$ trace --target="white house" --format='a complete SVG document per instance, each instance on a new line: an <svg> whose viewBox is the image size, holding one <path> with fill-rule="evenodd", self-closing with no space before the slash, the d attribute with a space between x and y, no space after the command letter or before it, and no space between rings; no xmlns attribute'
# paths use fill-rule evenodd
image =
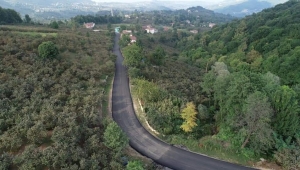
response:
<svg viewBox="0 0 300 170"><path fill-rule="evenodd" d="M217 24L214 23L209 23L209 27L212 28Z"/></svg>
<svg viewBox="0 0 300 170"><path fill-rule="evenodd" d="M145 29L147 32L148 33L154 34L158 32L158 30L154 28L149 28Z"/></svg>

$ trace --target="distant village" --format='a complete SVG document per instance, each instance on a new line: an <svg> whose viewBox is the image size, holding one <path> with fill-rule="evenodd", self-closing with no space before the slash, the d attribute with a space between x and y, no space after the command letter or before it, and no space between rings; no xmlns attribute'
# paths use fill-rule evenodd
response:
<svg viewBox="0 0 300 170"><path fill-rule="evenodd" d="M131 30L122 30L122 32L120 32L121 28L120 27L116 27L115 30L116 33L121 33L121 37L123 35L129 35L130 39L130 43L134 43L137 42L137 37L136 37L133 35ZM142 26L142 28L145 32L146 33L151 34L155 34L159 32L159 30L151 25L146 25ZM101 30L96 30L94 29L95 25L94 21L89 23L85 23L83 24L85 28L90 29L91 29L95 32L97 32ZM212 28L217 25L214 23L208 23L207 27ZM198 32L199 31L195 29L193 30L189 30L189 32L193 34L197 34ZM171 27L163 26L163 31L168 31ZM124 15L125 18L131 18L131 16L129 15ZM189 24L190 24L190 22L189 20L185 21ZM172 27L173 25L174 23L170 23L171 25Z"/></svg>

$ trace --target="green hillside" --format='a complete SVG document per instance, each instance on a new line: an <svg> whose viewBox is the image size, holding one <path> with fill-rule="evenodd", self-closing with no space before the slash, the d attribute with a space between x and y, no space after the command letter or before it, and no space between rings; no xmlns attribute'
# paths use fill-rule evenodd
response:
<svg viewBox="0 0 300 170"><path fill-rule="evenodd" d="M252 15L240 20L235 20L229 23L217 26L207 32L195 35L175 29L152 35L137 32L138 44L123 48L125 63L129 68L129 74L133 80L133 92L140 100L145 110L145 116L151 126L161 134L161 138L173 144L182 144L193 150L229 161L248 165L252 165L262 157L279 165L286 169L299 169L300 165L298 159L300 155L300 78L299 74L300 38L300 11L300 1L289 1L285 3Z"/></svg>
<svg viewBox="0 0 300 170"><path fill-rule="evenodd" d="M0 141L0 170L13 169L124 169L121 160L123 155L122 148L127 140L111 142L110 136L118 137L119 131L118 126L109 124L110 130L105 130L109 122L106 117L109 113L107 109L108 94L114 71L114 62L115 58L111 52L113 36L109 31L95 32L82 28L69 27L61 23L59 29L52 29L42 26L0 26ZM41 44L47 45L41 47Z"/></svg>

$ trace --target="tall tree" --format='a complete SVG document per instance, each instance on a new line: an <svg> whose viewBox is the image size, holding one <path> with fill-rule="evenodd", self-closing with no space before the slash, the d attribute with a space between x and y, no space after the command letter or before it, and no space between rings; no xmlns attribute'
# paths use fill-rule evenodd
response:
<svg viewBox="0 0 300 170"><path fill-rule="evenodd" d="M195 126L197 126L196 120L198 119L196 117L197 113L195 107L195 106L192 102L188 102L190 103L187 103L186 107L182 110L181 116L184 121L182 125L181 124L181 129L182 127L183 131L188 132L192 132L192 131Z"/></svg>
<svg viewBox="0 0 300 170"><path fill-rule="evenodd" d="M300 131L300 123L299 121L300 117L299 113L300 113L296 92L294 90L287 86L280 86L274 91L270 95L270 97L272 101L272 105L275 111L275 116L273 126L276 132L286 137L293 136L298 132Z"/></svg>
<svg viewBox="0 0 300 170"><path fill-rule="evenodd" d="M27 13L25 16L25 21L26 23L30 23L31 21L31 19L29 15Z"/></svg>
<svg viewBox="0 0 300 170"><path fill-rule="evenodd" d="M270 125L271 121L271 117L273 116L273 111L271 107L267 97L259 91L257 91L249 95L243 107L244 113L240 115L240 120L237 124L240 133L246 135L240 148L244 148L249 142L252 148L256 151L260 152L266 150L270 148L272 143L272 134L273 130L272 130Z"/></svg>

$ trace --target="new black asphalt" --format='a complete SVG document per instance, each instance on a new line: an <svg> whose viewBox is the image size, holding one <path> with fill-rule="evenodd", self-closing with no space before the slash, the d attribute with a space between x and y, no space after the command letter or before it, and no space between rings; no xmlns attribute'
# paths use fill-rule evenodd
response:
<svg viewBox="0 0 300 170"><path fill-rule="evenodd" d="M177 170L247 170L252 168L245 167L238 165L214 159L209 157L194 153L172 146L161 141L155 137L150 134L147 130L145 130L138 120L135 114L132 101L131 95L129 87L129 80L127 74L127 69L122 65L123 57L120 51L118 43L120 38L120 34L116 33L115 40L114 50L114 54L117 55L115 76L113 85L112 98L112 110L113 118L122 129L126 133L130 140L130 145L136 150L142 154L150 158L159 164Z"/></svg>

